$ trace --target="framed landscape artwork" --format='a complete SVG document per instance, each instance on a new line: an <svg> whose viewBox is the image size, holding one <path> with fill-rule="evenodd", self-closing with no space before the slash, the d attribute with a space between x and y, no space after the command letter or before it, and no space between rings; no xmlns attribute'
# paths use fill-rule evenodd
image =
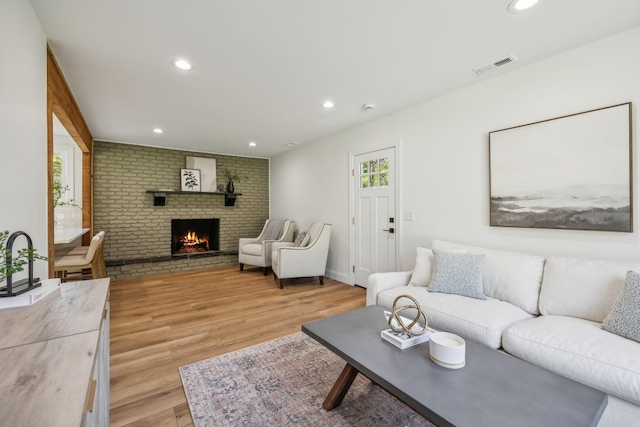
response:
<svg viewBox="0 0 640 427"><path fill-rule="evenodd" d="M632 212L631 119L631 102L609 107L496 131L489 133L490 188L490 226L629 232L633 231Z"/></svg>

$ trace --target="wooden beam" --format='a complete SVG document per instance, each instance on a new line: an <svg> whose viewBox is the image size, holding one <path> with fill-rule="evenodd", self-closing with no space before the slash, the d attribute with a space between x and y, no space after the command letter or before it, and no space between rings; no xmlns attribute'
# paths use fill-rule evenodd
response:
<svg viewBox="0 0 640 427"><path fill-rule="evenodd" d="M53 193L53 128L52 113L56 116L74 140L82 152L82 200L83 216L82 227L87 228L93 228L93 169L92 165L93 153L93 138L81 112L50 47L47 45L47 122L48 134L47 138L48 172L47 184L49 189L48 194L48 256L53 259L55 251L54 244ZM93 231L83 236L83 244L88 245L93 235ZM52 262L49 267L49 278L54 276L54 267Z"/></svg>
<svg viewBox="0 0 640 427"><path fill-rule="evenodd" d="M82 157L82 207L84 212L82 222L82 228L89 228L93 230L93 151L90 152L83 152ZM84 234L82 238L82 244L88 246L93 236L93 232Z"/></svg>
<svg viewBox="0 0 640 427"><path fill-rule="evenodd" d="M83 152L91 152L93 148L93 138L74 97L49 46L47 50L48 55L47 62L47 84L52 96L52 109L60 121Z"/></svg>

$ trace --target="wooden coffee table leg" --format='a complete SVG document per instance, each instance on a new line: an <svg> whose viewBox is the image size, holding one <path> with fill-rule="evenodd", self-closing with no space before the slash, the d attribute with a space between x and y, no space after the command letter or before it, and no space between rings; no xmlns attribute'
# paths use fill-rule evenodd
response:
<svg viewBox="0 0 640 427"><path fill-rule="evenodd" d="M359 372L354 367L347 363L324 401L323 406L328 412L340 405L354 380Z"/></svg>

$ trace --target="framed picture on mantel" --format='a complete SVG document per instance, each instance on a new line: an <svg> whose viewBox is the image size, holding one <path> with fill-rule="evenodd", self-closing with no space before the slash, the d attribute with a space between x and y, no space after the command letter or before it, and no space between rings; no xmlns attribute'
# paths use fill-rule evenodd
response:
<svg viewBox="0 0 640 427"><path fill-rule="evenodd" d="M181 191L197 192L201 192L200 175L200 170L196 169L186 169L182 168L181 171Z"/></svg>
<svg viewBox="0 0 640 427"><path fill-rule="evenodd" d="M206 192L217 192L217 183L216 160L217 159L188 156L186 156L186 167L192 169L198 169L201 175L199 191Z"/></svg>
<svg viewBox="0 0 640 427"><path fill-rule="evenodd" d="M631 103L617 105L496 131L489 133L490 189L490 226L626 232L633 232L631 134Z"/></svg>

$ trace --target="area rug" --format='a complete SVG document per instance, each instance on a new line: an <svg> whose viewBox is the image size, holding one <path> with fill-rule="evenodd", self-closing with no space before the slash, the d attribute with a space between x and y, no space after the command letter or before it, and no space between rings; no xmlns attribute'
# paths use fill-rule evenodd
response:
<svg viewBox="0 0 640 427"><path fill-rule="evenodd" d="M340 407L328 412L322 407L322 403L344 366L344 361L301 331L295 334L179 368L195 427L232 426L332 426L434 426L430 422L362 375L358 375Z"/></svg>

